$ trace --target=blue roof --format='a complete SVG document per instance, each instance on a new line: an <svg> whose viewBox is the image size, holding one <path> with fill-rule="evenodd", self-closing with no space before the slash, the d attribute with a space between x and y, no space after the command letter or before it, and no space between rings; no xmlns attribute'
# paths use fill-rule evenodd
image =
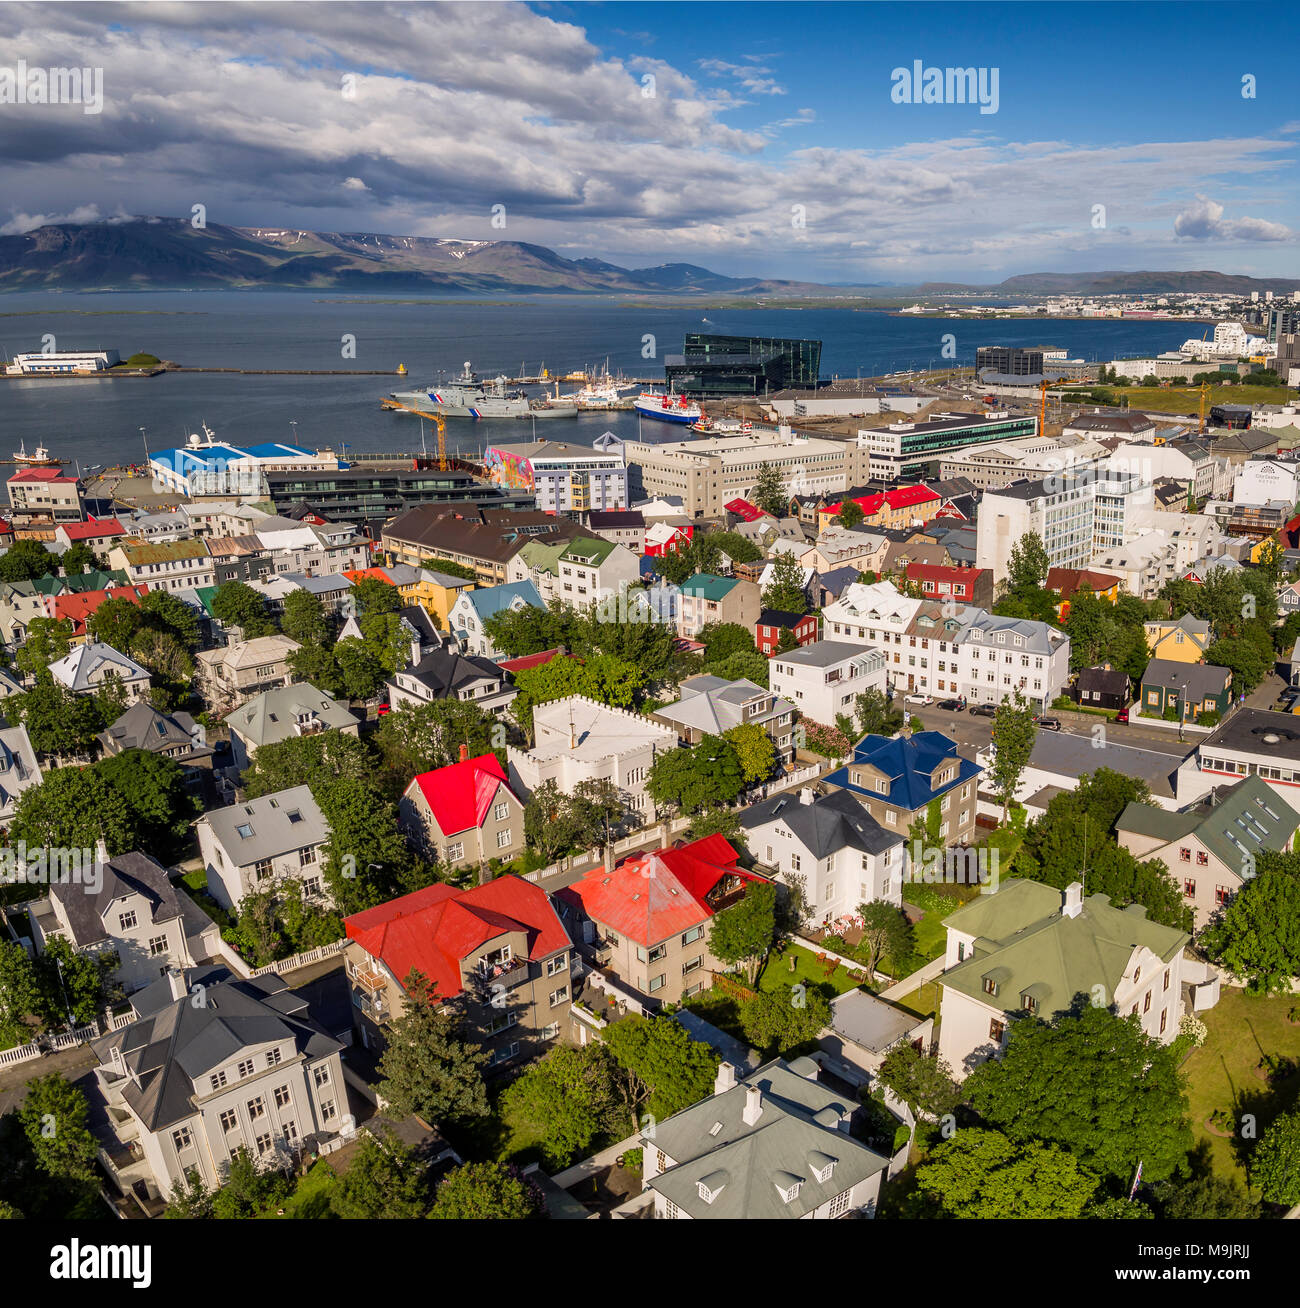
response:
<svg viewBox="0 0 1300 1308"><path fill-rule="evenodd" d="M978 776L984 770L972 761L958 756L956 743L939 731L923 731L908 738L867 735L855 745L850 763L826 776L826 783L860 794L886 799L890 805L914 811L924 808L933 799ZM890 778L889 795L882 797L878 792L850 783L850 772L855 764L871 764ZM944 759L955 759L958 765L956 777L946 785L931 789L930 777Z"/></svg>
<svg viewBox="0 0 1300 1308"><path fill-rule="evenodd" d="M547 608L532 580L525 580L475 590L464 593L480 619L485 620L510 607L515 600L520 599L539 610Z"/></svg>
<svg viewBox="0 0 1300 1308"><path fill-rule="evenodd" d="M233 461L252 459L276 459L288 457L312 457L316 452L306 448L277 442L263 443L243 448L220 442L193 448L181 447L159 451L151 456L152 461L163 465L182 475L199 470L217 470Z"/></svg>

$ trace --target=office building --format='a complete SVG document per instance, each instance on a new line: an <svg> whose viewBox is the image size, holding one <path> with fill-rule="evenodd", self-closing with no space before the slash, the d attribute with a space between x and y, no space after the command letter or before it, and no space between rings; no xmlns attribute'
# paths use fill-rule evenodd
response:
<svg viewBox="0 0 1300 1308"><path fill-rule="evenodd" d="M700 333L687 333L682 354L665 356L665 376L668 390L696 398L748 398L765 396L784 389L817 387L822 341L810 340L725 336Z"/></svg>
<svg viewBox="0 0 1300 1308"><path fill-rule="evenodd" d="M514 444L488 445L484 458L489 479L506 490L531 492L538 509L548 512L583 515L591 511L619 510L628 507L628 475L622 440L607 431L591 447L543 440Z"/></svg>
<svg viewBox="0 0 1300 1308"><path fill-rule="evenodd" d="M1019 347L991 346L977 347L976 358L976 373L982 375L987 371L1010 377L1023 377L1042 374L1044 369L1044 352L1042 348L1035 349Z"/></svg>
<svg viewBox="0 0 1300 1308"><path fill-rule="evenodd" d="M900 422L881 428L863 429L858 432L858 445L869 453L868 479L893 484L905 480L935 479L943 475L940 470L944 457L954 451L1007 440L1038 436L1038 420L1036 416L997 412L992 414L947 414L917 422Z"/></svg>

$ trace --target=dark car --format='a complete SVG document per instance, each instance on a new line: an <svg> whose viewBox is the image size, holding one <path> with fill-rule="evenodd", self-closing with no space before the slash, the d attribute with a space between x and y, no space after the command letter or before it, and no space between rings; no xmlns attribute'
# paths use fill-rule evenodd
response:
<svg viewBox="0 0 1300 1308"><path fill-rule="evenodd" d="M995 717L997 712L997 706L989 704L973 705L968 711L972 715L984 717Z"/></svg>
<svg viewBox="0 0 1300 1308"><path fill-rule="evenodd" d="M1054 731L1062 731L1062 721L1058 718L1049 716L1037 718L1036 723L1042 729Z"/></svg>
<svg viewBox="0 0 1300 1308"><path fill-rule="evenodd" d="M962 699L944 699L938 702L937 707L942 710L960 712L964 705Z"/></svg>

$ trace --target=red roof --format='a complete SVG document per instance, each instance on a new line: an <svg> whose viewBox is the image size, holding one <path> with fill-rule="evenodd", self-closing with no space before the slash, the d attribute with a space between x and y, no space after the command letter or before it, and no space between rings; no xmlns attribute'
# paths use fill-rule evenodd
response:
<svg viewBox="0 0 1300 1308"><path fill-rule="evenodd" d="M724 504L725 510L741 517L746 521L754 521L763 516L767 516L761 508L742 498L738 498Z"/></svg>
<svg viewBox="0 0 1300 1308"><path fill-rule="evenodd" d="M853 502L857 503L867 517L877 514L885 504L892 509L903 508L942 499L937 493L922 485L915 485L860 497L854 497ZM827 507L824 511L837 516L842 506L842 502Z"/></svg>
<svg viewBox="0 0 1300 1308"><path fill-rule="evenodd" d="M562 653L563 647L557 647L533 654L506 660L495 660L497 666L506 671L513 673L532 669L550 662L554 658Z"/></svg>
<svg viewBox="0 0 1300 1308"><path fill-rule="evenodd" d="M490 753L418 775L410 786L418 786L444 835L448 836L481 826L499 788L505 785L508 791L507 777L495 755Z"/></svg>
<svg viewBox="0 0 1300 1308"><path fill-rule="evenodd" d="M391 579L382 568L368 568L348 571L343 574L348 580L354 583L364 579L373 579L392 585Z"/></svg>
<svg viewBox="0 0 1300 1308"><path fill-rule="evenodd" d="M121 586L110 589L99 589L76 593L69 593L47 598L47 613L56 621L67 620L72 622L74 636L85 635L87 619L108 599L123 599L138 605L141 597L148 592L148 587L142 584Z"/></svg>
<svg viewBox="0 0 1300 1308"><path fill-rule="evenodd" d="M665 848L631 857L609 872L599 866L572 884L556 892L558 897L579 906L590 919L644 946L652 946L711 919L713 910L704 898L728 876L747 882L762 879L737 866L737 852L723 836L715 834L679 848Z"/></svg>
<svg viewBox="0 0 1300 1308"><path fill-rule="evenodd" d="M96 519L92 517L85 522L65 523L59 525L70 541L74 542L87 539L104 538L126 534L126 529L117 518Z"/></svg>
<svg viewBox="0 0 1300 1308"><path fill-rule="evenodd" d="M414 968L436 983L439 999L458 996L463 990L462 960L505 933L523 931L526 937L526 958L538 961L572 944L544 890L514 875L507 875L467 891L442 882L344 919L346 934L379 961L403 984Z"/></svg>
<svg viewBox="0 0 1300 1308"><path fill-rule="evenodd" d="M60 468L48 467L36 467L34 468L24 468L10 477L8 482L63 482L72 483L76 481L76 477L63 473Z"/></svg>
<svg viewBox="0 0 1300 1308"><path fill-rule="evenodd" d="M1117 576L1087 569L1078 570L1057 567L1049 569L1045 584L1046 590L1059 592L1064 600L1068 598L1082 586L1086 586L1095 593L1101 593L1119 585L1121 580Z"/></svg>
<svg viewBox="0 0 1300 1308"><path fill-rule="evenodd" d="M928 564L914 560L907 565L906 574L910 580L955 581L974 582L986 569Z"/></svg>

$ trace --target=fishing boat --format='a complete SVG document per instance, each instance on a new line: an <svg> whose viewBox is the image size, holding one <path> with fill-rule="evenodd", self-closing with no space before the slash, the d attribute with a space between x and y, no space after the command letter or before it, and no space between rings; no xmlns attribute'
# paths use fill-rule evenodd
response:
<svg viewBox="0 0 1300 1308"><path fill-rule="evenodd" d="M641 393L632 406L641 416L679 424L690 425L699 421L703 412L698 404L688 400L686 396L680 396L666 392L647 391Z"/></svg>
<svg viewBox="0 0 1300 1308"><path fill-rule="evenodd" d="M46 447L38 445L33 453L28 454L25 449L25 440L20 443L20 450L12 455L12 460L16 465L31 467L52 467L61 466L63 461L50 455Z"/></svg>

